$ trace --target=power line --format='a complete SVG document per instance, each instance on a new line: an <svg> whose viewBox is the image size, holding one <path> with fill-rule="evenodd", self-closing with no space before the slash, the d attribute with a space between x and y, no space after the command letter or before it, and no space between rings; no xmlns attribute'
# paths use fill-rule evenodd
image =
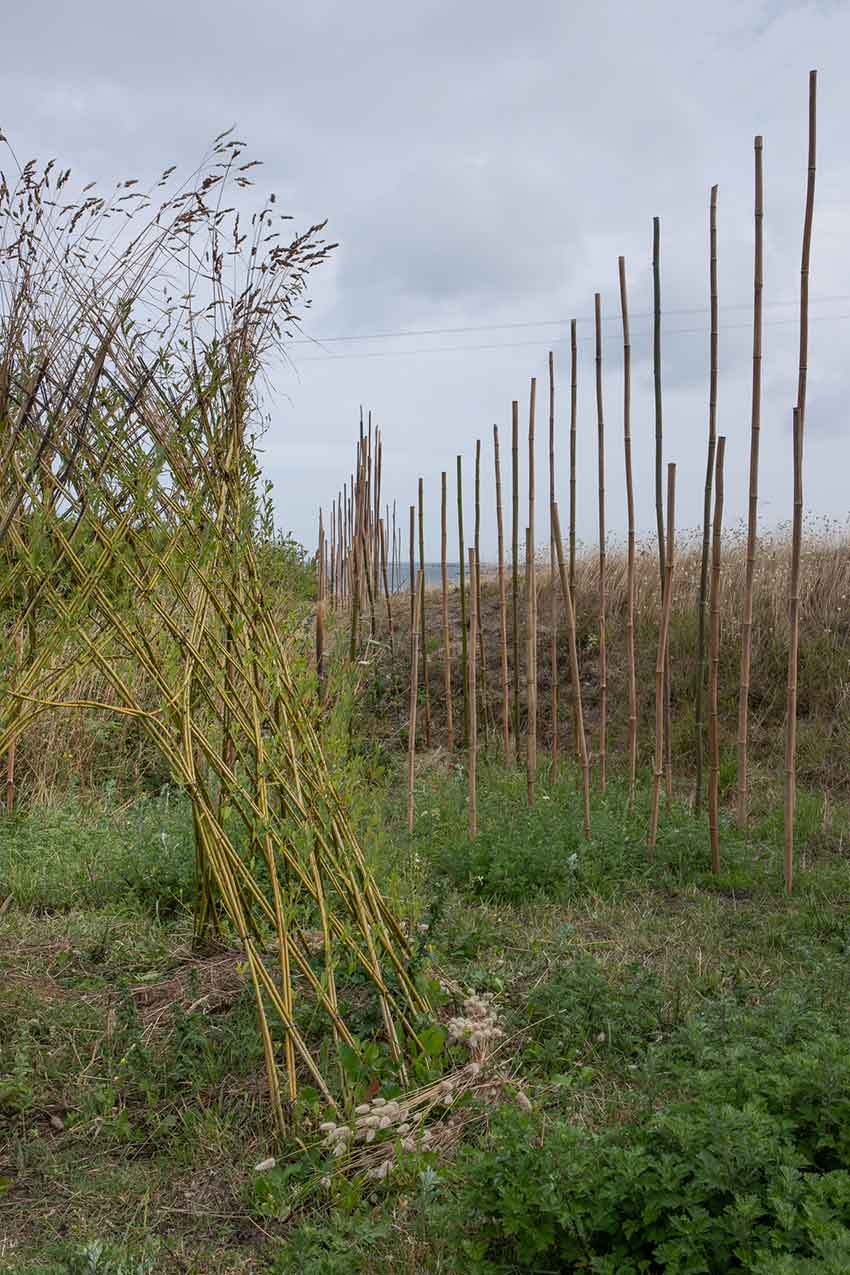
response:
<svg viewBox="0 0 850 1275"><path fill-rule="evenodd" d="M511 322L481 325L386 331L356 335L348 335L325 337L300 337L292 340L289 345L322 345L327 344L439 335L453 335L474 332L525 329L536 327L567 326L571 319L554 319ZM669 309L662 311L662 315L678 317L708 313L708 307L698 307ZM821 304L850 301L850 295L811 297L811 302ZM752 301L719 305L720 311L738 311L752 309ZM786 301L766 301L762 304L767 308L779 308L799 305L798 299ZM633 313L631 317L637 320L654 317L651 311ZM577 317L576 323L594 324L594 315ZM618 313L603 315L603 322L618 322L620 317Z"/></svg>
<svg viewBox="0 0 850 1275"><path fill-rule="evenodd" d="M309 356L299 360L299 364L315 361L339 361L357 359L369 359L392 358L451 352L461 352L503 350L532 346L538 348L567 341L569 336L556 336L547 343L543 339L468 345L449 345L400 350L367 351ZM667 329L664 337L682 335L706 335L709 329L705 327ZM835 315L810 316L810 322L850 321L850 313ZM793 325L797 323L797 318L768 320L764 323L764 327ZM751 324L745 323L718 324L720 330L750 329ZM592 342L594 338L590 336L577 338L579 344ZM636 317L651 318L650 314Z"/></svg>

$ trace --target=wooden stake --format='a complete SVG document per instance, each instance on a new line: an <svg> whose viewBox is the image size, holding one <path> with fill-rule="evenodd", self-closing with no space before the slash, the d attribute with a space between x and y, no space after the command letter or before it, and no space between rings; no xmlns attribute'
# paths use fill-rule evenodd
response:
<svg viewBox="0 0 850 1275"><path fill-rule="evenodd" d="M463 521L462 458L459 454L456 459L457 469L457 501L459 557L459 577L461 624L463 703L463 742L465 748L469 746L469 718L468 653L467 616L465 577L465 555Z"/></svg>
<svg viewBox="0 0 850 1275"><path fill-rule="evenodd" d="M599 514L599 568L598 613L600 689L600 783L602 794L606 789L607 695L606 605L606 546L604 428L602 362L601 298L597 292L594 299L595 317L597 434L598 438L598 492Z"/></svg>
<svg viewBox="0 0 850 1275"><path fill-rule="evenodd" d="M570 423L570 468L569 491L569 583L574 611L575 607L576 534L576 473L577 451L577 335L576 331L577 321L572 318L570 328L571 358L571 400Z"/></svg>
<svg viewBox="0 0 850 1275"><path fill-rule="evenodd" d="M502 729L504 754L507 761L510 746L509 737L509 721L510 717L507 642L507 612L502 501L499 436L498 425L493 425L498 550L498 572L500 619L500 643L502 695Z"/></svg>
<svg viewBox="0 0 850 1275"><path fill-rule="evenodd" d="M672 599L673 569L674 563L675 487L676 465L668 464L667 503L668 542L669 552L665 552L665 583L663 591L655 674L656 685L655 748L653 767L653 784L650 826L648 841L648 854L652 853L656 845L660 791L664 768L664 704L665 670Z"/></svg>
<svg viewBox="0 0 850 1275"><path fill-rule="evenodd" d="M575 617L572 598L564 562L563 545L557 503L552 507L552 519L561 588L567 622L573 692L575 708L577 750L582 771L584 828L585 836L590 838L589 789L589 762L584 729Z"/></svg>
<svg viewBox="0 0 850 1275"><path fill-rule="evenodd" d="M786 890L790 895L793 888L794 849L794 822L796 799L796 739L797 671L799 636L799 579L801 548L803 503L803 460L808 359L808 322L809 278L816 167L816 105L817 71L811 71L809 81L809 131L807 188L801 266L800 312L800 335L797 403L794 424L794 509L792 531L792 554L789 617L790 628L785 771L785 857L784 870Z"/></svg>
<svg viewBox="0 0 850 1275"><path fill-rule="evenodd" d="M555 389L554 356L551 350L548 357L549 383L549 494L550 516L550 627L551 725L551 754L553 767L558 761L558 685L557 630L558 619L557 590L555 586L555 552L551 510L556 498L555 467Z"/></svg>
<svg viewBox="0 0 850 1275"><path fill-rule="evenodd" d="M754 141L755 181L754 219L755 223L754 274L753 355L747 552L739 696L737 803L737 826L743 830L747 823L748 797L748 714L752 640L753 596L757 531L762 349L763 239L763 138L757 135Z"/></svg>
<svg viewBox="0 0 850 1275"><path fill-rule="evenodd" d="M520 665L519 650L520 646L519 627L519 516L518 419L518 402L513 400L512 405L512 617L513 639L513 720L514 745L519 758L520 722Z"/></svg>
<svg viewBox="0 0 850 1275"><path fill-rule="evenodd" d="M316 652L316 665L317 697L320 703L323 697L324 681L324 628L325 602L321 600L317 603L316 612L316 626L315 630Z"/></svg>
<svg viewBox="0 0 850 1275"><path fill-rule="evenodd" d="M661 370L661 291L660 268L660 219L656 216L653 220L653 305L654 309L653 368L656 438L655 464L656 468L656 513L658 536L660 586L663 595L665 584L665 553L662 475L663 465L662 391ZM671 696L669 658L669 651L665 667L664 710L664 727L667 755L667 794L668 808L672 801L672 752L670 723L671 715L670 700Z"/></svg>
<svg viewBox="0 0 850 1275"><path fill-rule="evenodd" d="M662 590L665 583L665 554L662 474L663 470L663 435L661 377L661 303L660 280L660 218L653 217L653 310L654 318L653 341L653 371L655 414L655 494L659 566Z"/></svg>
<svg viewBox="0 0 850 1275"><path fill-rule="evenodd" d="M530 599L532 605L531 618L531 635L526 639L531 657L531 676L533 681L536 707L537 673L537 612L535 560L535 496L536 492L535 477L535 429L536 407L536 378L532 377L530 387L528 441L528 505L529 523L528 528L531 538L531 559L532 565ZM529 720L527 730L535 735L534 748L536 757L536 716L533 724L530 717L531 705L528 705Z"/></svg>
<svg viewBox="0 0 850 1275"><path fill-rule="evenodd" d="M721 435L717 441L715 476L714 513L710 610L708 701L709 717L709 755L708 808L712 871L718 874L720 867L718 818L719 802L719 760L718 693L721 630L720 615L721 571L721 544L724 489L724 470L725 438Z"/></svg>
<svg viewBox="0 0 850 1275"><path fill-rule="evenodd" d="M702 703L705 674L705 627L708 591L708 577L712 511L712 486L715 463L718 356L717 236L717 185L711 188L710 205L710 367L708 437L703 516L703 531L698 612L697 661L695 689L695 719L696 775L694 807L695 815L700 813L702 802L703 776L703 726Z"/></svg>
<svg viewBox="0 0 850 1275"><path fill-rule="evenodd" d="M425 592L423 587L423 595L420 610L420 633L424 696L425 722L425 734L426 748L431 749L432 733L430 695L426 638L426 617ZM419 555L420 569L424 581L425 575L424 524L424 487L423 480L420 476L418 487L418 513Z"/></svg>
<svg viewBox="0 0 850 1275"><path fill-rule="evenodd" d="M624 454L627 508L627 616L626 623L629 709L628 728L629 783L629 806L633 805L635 796L637 755L637 705L635 639L635 521L630 415L630 334L625 263L624 257L620 256L618 261L623 337L624 398L623 404Z"/></svg>
<svg viewBox="0 0 850 1275"><path fill-rule="evenodd" d="M450 634L449 627L448 602L447 554L447 474L444 470L441 475L441 578L442 600L442 623L444 658L444 690L446 706L447 732L447 749L451 753L454 747Z"/></svg>
<svg viewBox="0 0 850 1275"><path fill-rule="evenodd" d="M476 591L472 583L476 579L477 561L474 549L470 548L469 553L470 594L469 601L470 629L467 656L467 678L469 697L468 795L468 834L471 841L477 836L477 715L476 677L477 604Z"/></svg>
<svg viewBox="0 0 850 1275"><path fill-rule="evenodd" d="M414 620L416 600L415 583L415 559L414 555L415 535L415 522L416 510L413 504L409 508L409 582L408 580L411 626Z"/></svg>
<svg viewBox="0 0 850 1275"><path fill-rule="evenodd" d="M476 569L475 579L476 603L478 619L478 630L482 711L485 733L487 728L486 648L481 614L480 533L481 522L480 477L481 441L476 439L475 466L475 511L474 542Z"/></svg>
<svg viewBox="0 0 850 1275"><path fill-rule="evenodd" d="M413 793L415 764L417 700L418 694L418 664L419 612L423 583L422 572L414 586L414 615L411 630L411 664L408 733L407 813L408 834L412 834L414 821L414 800Z"/></svg>
<svg viewBox="0 0 850 1275"><path fill-rule="evenodd" d="M536 703L535 644L535 567L532 532L530 526L526 531L526 600L527 606L526 629L527 645L526 668L527 724L526 740L527 750L527 795L529 807L534 804L536 772Z"/></svg>

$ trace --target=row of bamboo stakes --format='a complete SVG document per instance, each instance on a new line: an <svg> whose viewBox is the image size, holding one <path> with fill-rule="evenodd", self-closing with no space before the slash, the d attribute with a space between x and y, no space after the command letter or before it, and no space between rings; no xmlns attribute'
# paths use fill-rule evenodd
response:
<svg viewBox="0 0 850 1275"><path fill-rule="evenodd" d="M350 611L349 656L359 658L367 607L370 643L378 641L377 612L383 589L387 639L394 664L397 652L391 597L407 585L410 608L410 701L408 731L408 826L413 829L413 777L420 690L426 749L434 745L427 643L424 481L419 479L417 504L409 506L409 556L403 566L402 528L395 502L381 511L383 439L361 412L355 470L332 503L329 540L320 510L318 554L320 615L325 605ZM525 763L529 803L534 801L537 766L537 624L535 444L537 380L530 381L527 437L528 499L524 539L521 535L519 479L520 429L518 400L511 409L511 526L509 607L499 427L493 426L500 653L501 741L505 757L521 758L520 547L525 555L526 704ZM710 303L708 427L694 699L696 759L694 811L700 814L703 796L703 730L708 726L708 812L712 869L720 870L718 700L725 438L717 433L718 337L717 230L718 187L714 185L709 200L709 281ZM441 628L447 749L453 750L459 733L469 758L469 836L477 833L476 762L478 732L477 682L486 688L489 671L481 624L481 440L475 446L473 547L464 546L463 456L455 458L462 684L460 721L455 712L448 601L447 472L441 473ZM675 567L675 464L668 464L665 503L661 347L661 220L653 219L653 375L655 418L655 501L661 593L655 691L656 713L648 851L655 847L662 781L672 799L669 638ZM808 298L816 156L816 71L809 78L809 140L800 291L800 335L796 402L793 411L793 503L785 757L785 884L789 893L793 886L797 675L803 455L808 355ZM748 735L754 580L757 549L758 484L761 402L764 202L763 138L754 140L754 236L752 381L746 566L737 730L737 825L746 828L748 811ZM549 567L560 593L569 644L574 745L582 776L584 829L590 837L590 765L584 723L575 618L577 395L576 320L570 322L569 512L566 562L556 494L555 355L548 356L549 496ZM623 347L623 435L627 516L628 773L630 801L634 800L637 765L637 700L635 647L635 523L631 423L631 349L626 268L623 256L617 260ZM607 720L605 427L601 295L594 295L596 421L597 425L599 722L596 754L600 792L607 784ZM557 662L558 590L551 589L551 708L553 724L558 722L559 680ZM558 731L552 737L552 761L558 758ZM707 723L702 705L707 662ZM509 631L513 677L509 677Z"/></svg>

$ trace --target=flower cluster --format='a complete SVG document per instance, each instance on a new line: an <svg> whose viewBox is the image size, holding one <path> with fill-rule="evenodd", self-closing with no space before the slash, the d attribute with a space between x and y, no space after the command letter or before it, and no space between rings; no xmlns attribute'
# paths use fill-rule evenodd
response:
<svg viewBox="0 0 850 1275"><path fill-rule="evenodd" d="M502 1037L504 1034L489 998L472 993L464 1002L462 1015L449 1020L448 1033L450 1041L466 1044L471 1054L480 1058L487 1053L492 1042Z"/></svg>
<svg viewBox="0 0 850 1275"><path fill-rule="evenodd" d="M423 1131L417 1140L416 1128L417 1120L402 1102L376 1097L370 1102L362 1103L355 1108L353 1122L349 1124L329 1121L320 1124L320 1130L324 1135L323 1144L335 1158L339 1158L356 1143L371 1144L382 1134L387 1134L389 1138L400 1139L403 1150L411 1151L427 1145L431 1137L430 1130ZM367 1177L379 1180L387 1176L391 1169L393 1157L392 1155L367 1173ZM447 1093L451 1088L451 1082L443 1082L449 1086Z"/></svg>

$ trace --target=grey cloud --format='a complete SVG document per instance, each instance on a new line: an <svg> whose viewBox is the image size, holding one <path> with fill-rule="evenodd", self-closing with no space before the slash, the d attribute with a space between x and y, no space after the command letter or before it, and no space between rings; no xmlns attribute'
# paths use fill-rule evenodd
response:
<svg viewBox="0 0 850 1275"><path fill-rule="evenodd" d="M785 442L797 360L794 310L773 304L797 297L805 163L807 71L820 67L819 163L812 296L850 294L850 182L845 135L850 93L844 62L850 34L847 4L724 0L707 7L665 0L577 5L548 0L520 8L506 0L367 1L355 6L332 0L261 0L238 9L222 0L149 0L143 5L54 1L48 10L16 5L4 14L4 98L0 122L23 156L55 154L88 177L150 176L169 163L194 164L213 135L233 121L264 164L260 177L301 225L327 216L339 252L316 279L305 331L317 337L385 330L469 327L589 316L596 289L603 297L612 530L621 522L621 370L616 257L626 255L633 315L634 414L641 518L651 528L651 325L651 219L662 217L665 413L670 454L681 466L683 521L697 521L707 405L708 187L720 185L721 422L730 439L729 516L744 501L751 343L746 309L752 290L752 137L764 133L766 180L764 511L772 519L788 515ZM378 359L322 359L322 347L292 346L292 366L274 369L276 397L264 456L286 526L312 541L316 506L332 497L349 469L359 402L371 405L385 429L387 493L406 507L421 472L434 508L441 470L509 420L511 398L525 399L531 374L545 386L547 349L557 350L560 456L569 386L567 328L531 327L326 347L326 353L387 353ZM807 501L836 515L847 502L834 478L846 457L845 409L850 383L848 304L817 304L811 342ZM592 328L580 324L580 531L593 535L595 442ZM489 346L498 348L409 354L436 346ZM492 509L485 508L485 542L494 541ZM537 462L545 472L545 440Z"/></svg>

